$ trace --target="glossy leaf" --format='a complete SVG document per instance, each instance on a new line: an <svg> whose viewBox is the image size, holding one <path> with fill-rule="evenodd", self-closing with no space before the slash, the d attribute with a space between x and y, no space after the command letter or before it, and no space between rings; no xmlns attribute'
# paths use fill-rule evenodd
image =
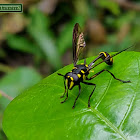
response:
<svg viewBox="0 0 140 140"><path fill-rule="evenodd" d="M60 98L64 91L63 78L57 75L57 72L51 75L43 80L39 83L28 90L27 90L14 99L8 106L4 113L3 128L7 136L11 140L39 140L64 139L70 140L74 139L79 140L123 140L139 140L140 136L140 93L139 95L140 87L140 52L124 52L114 58L114 66L106 66L106 64L101 64L95 69L95 73L105 68L111 71L118 78L125 80L131 80L131 83L122 83L119 81L113 79L113 78L109 73L105 72L100 75L94 79L89 82L96 83L97 87L91 99L91 108L87 108L88 98L90 94L94 87L81 84L82 88L81 94L77 102L75 109L72 109L72 106L76 97L78 93L78 87L75 87L73 90L69 91L69 98L64 104L60 104L60 101L65 100ZM73 65L69 65L59 70L59 74L60 73L64 74L72 69ZM91 62L93 59L93 57L87 59L87 63ZM91 72L90 76L94 74Z"/></svg>

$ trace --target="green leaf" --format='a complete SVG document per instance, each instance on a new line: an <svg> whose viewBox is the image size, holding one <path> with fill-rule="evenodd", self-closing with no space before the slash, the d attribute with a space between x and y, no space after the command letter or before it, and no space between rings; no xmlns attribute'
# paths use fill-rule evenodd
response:
<svg viewBox="0 0 140 140"><path fill-rule="evenodd" d="M14 99L8 106L4 113L3 126L4 131L10 140L45 140L64 139L70 140L74 139L79 140L90 140L88 139L97 140L135 140L139 140L140 136L140 93L139 95L140 87L140 52L124 52L114 57L114 66L108 66L105 64L100 65L94 69L95 73L105 68L109 70L118 78L125 80L131 80L131 83L122 83L114 79L109 73L105 72L100 75L94 79L89 81L96 84L97 86L93 95L91 99L91 108L88 108L88 98L93 89L93 86L81 84L82 89L80 97L77 101L75 109L72 109L72 106L76 97L78 94L78 87L75 87L73 90L69 91L69 98L64 104L60 104L60 102L65 99L60 99L60 97L64 91L63 78L59 76L55 73L46 78L39 83L28 90L27 90ZM64 74L72 69L73 65L69 65L60 70L57 72ZM87 58L88 65L95 57ZM90 76L94 74L91 72Z"/></svg>
<svg viewBox="0 0 140 140"><path fill-rule="evenodd" d="M25 67L22 67L18 68L10 72L0 80L0 90L4 92L8 95L12 97L15 97L24 90L35 84L42 79L41 78L41 77L34 69ZM3 106L1 107L6 108L7 105L10 101L7 99L3 97L1 97L0 100L0 106Z"/></svg>
<svg viewBox="0 0 140 140"><path fill-rule="evenodd" d="M40 46L40 47L44 53L47 59L53 67L55 69L57 69L61 67L61 64L60 55L58 51L57 46L56 47L55 42L50 32L50 28L48 27L49 21L47 17L45 17L45 15L43 13L36 9L32 9L34 10L31 13L31 22L28 27L28 31L29 33L33 38L38 46Z"/></svg>
<svg viewBox="0 0 140 140"><path fill-rule="evenodd" d="M104 8L106 8L111 11L114 15L119 15L120 13L120 9L118 3L114 1L110 0L100 0L98 1L100 6Z"/></svg>
<svg viewBox="0 0 140 140"><path fill-rule="evenodd" d="M40 48L33 43L29 41L29 40L24 37L19 36L11 34L7 34L7 40L10 48L24 52L27 52L33 54L37 56L41 56L40 57L44 54L43 53Z"/></svg>

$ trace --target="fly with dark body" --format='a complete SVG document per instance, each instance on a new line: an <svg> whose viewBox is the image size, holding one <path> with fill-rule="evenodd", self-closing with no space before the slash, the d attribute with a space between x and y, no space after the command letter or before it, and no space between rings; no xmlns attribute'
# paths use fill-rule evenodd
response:
<svg viewBox="0 0 140 140"><path fill-rule="evenodd" d="M96 84L90 82L86 82L90 80L91 80L100 74L106 71L106 72L110 73L111 76L115 79L123 83L130 83L130 81L126 81L116 78L116 76L108 70L106 69L104 69L90 77L91 78L88 78L89 72L94 68L100 64L104 62L109 65L112 65L113 63L113 57L125 51L131 47L133 46L131 46L111 56L106 52L100 52L98 57L93 60L89 65L86 64L86 60L85 58L84 63L80 64L77 64L78 58L80 53L86 45L84 38L83 31L82 33L80 27L78 23L76 23L73 30L73 62L74 66L72 70L64 75L59 73L58 74L59 76L63 76L64 78L64 85L65 89L64 94L60 97L63 98L66 93L66 97L65 100L60 103L64 103L68 98L68 90L72 90L75 85L76 87L76 84L79 88L79 93L75 100L72 108L75 108L76 102L80 95L81 91L81 87L80 83L93 86L93 89L88 99L88 107L90 107L90 99L94 92L96 87ZM101 58L102 60L102 61L96 64L94 63Z"/></svg>

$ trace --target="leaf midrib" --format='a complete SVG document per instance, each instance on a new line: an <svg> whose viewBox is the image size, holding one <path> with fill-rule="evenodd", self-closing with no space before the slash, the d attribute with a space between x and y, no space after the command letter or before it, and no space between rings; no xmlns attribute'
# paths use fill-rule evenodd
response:
<svg viewBox="0 0 140 140"><path fill-rule="evenodd" d="M94 113L101 119L110 127L114 130L114 132L118 133L124 140L128 140L123 133L119 131L119 129L114 126L103 114L100 113L102 112L100 112L96 109L92 107L90 107L91 111ZM85 104L87 107L87 103L86 103L80 98L79 97L79 101L81 101L81 103ZM76 96L72 94L72 95L76 97Z"/></svg>

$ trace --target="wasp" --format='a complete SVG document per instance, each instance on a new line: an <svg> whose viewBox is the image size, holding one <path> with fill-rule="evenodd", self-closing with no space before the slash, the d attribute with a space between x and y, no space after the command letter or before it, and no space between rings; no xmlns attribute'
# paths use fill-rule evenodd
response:
<svg viewBox="0 0 140 140"><path fill-rule="evenodd" d="M104 62L108 65L113 65L113 57L130 48L131 46L111 56L111 55L106 52L100 52L97 58L92 61L89 65L87 64L86 63L86 59L84 59L84 63L80 64L77 64L78 58L80 53L86 45L84 38L83 32L81 32L81 29L78 23L76 23L73 30L73 41L72 39L73 45L73 62L74 66L72 70L73 71L68 72L64 75L59 73L56 73L60 76L63 76L64 80L64 85L65 89L64 94L59 98L63 98L65 95L66 93L66 98L60 103L64 103L68 98L68 90L72 90L74 86L78 86L79 88L79 92L75 100L72 108L74 109L76 104L76 102L80 95L81 91L81 87L80 83L93 86L93 89L88 99L88 107L90 107L90 100L95 90L96 86L96 84L89 82L87 82L91 80L99 75L104 72L108 72L114 79L119 81L123 83L130 83L130 81L126 81L116 78L116 77L113 73L106 69L104 69L95 74L89 78L88 77L90 71L94 68L100 64ZM96 64L94 63L100 58L102 59L101 62L100 62Z"/></svg>

